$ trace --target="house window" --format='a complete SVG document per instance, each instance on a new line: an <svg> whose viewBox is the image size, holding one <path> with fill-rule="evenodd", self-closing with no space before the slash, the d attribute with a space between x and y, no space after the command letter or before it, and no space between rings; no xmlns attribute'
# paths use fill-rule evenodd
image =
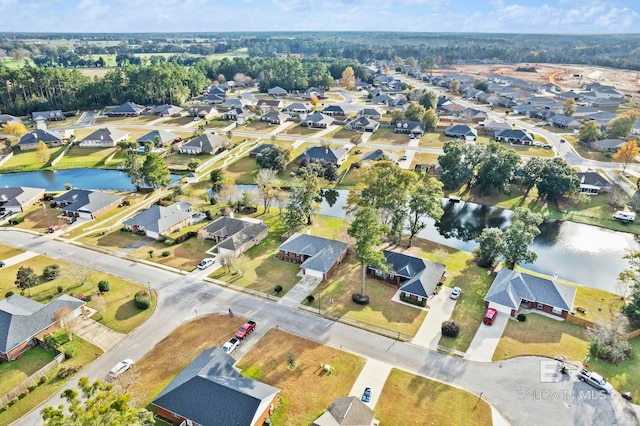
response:
<svg viewBox="0 0 640 426"><path fill-rule="evenodd" d="M423 298L420 296L416 296L416 300L419 302L423 302L422 301Z"/></svg>
<svg viewBox="0 0 640 426"><path fill-rule="evenodd" d="M289 256L289 252L287 251L285 251L283 252L284 256L288 257Z"/></svg>
<svg viewBox="0 0 640 426"><path fill-rule="evenodd" d="M556 315L557 315L561 316L563 312L562 309L554 307L553 307L551 312Z"/></svg>
<svg viewBox="0 0 640 426"><path fill-rule="evenodd" d="M374 270L375 276L380 277L382 276L382 271L378 270Z"/></svg>
<svg viewBox="0 0 640 426"><path fill-rule="evenodd" d="M297 260L300 260L301 256L300 254L296 254L295 256Z"/></svg>
<svg viewBox="0 0 640 426"><path fill-rule="evenodd" d="M538 310L542 310L544 309L544 305L540 303L537 303L536 307Z"/></svg>
<svg viewBox="0 0 640 426"><path fill-rule="evenodd" d="M394 278L395 280L395 274L391 273L389 275L389 279L393 280Z"/></svg>

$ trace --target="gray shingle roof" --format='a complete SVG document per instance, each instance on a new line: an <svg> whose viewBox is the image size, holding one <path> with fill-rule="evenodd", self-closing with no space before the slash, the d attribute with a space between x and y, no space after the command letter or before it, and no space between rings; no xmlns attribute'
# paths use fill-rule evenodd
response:
<svg viewBox="0 0 640 426"><path fill-rule="evenodd" d="M260 223L255 223L228 217L220 217L206 227L205 228L208 233L215 235L220 238L226 238L217 245L219 247L235 251L247 243L252 241L261 233L268 229L267 225Z"/></svg>
<svg viewBox="0 0 640 426"><path fill-rule="evenodd" d="M200 148L204 151L214 152L220 147L224 145L227 141L227 139L219 135L206 133L193 139L190 141L182 145L183 148Z"/></svg>
<svg viewBox="0 0 640 426"><path fill-rule="evenodd" d="M132 102L126 102L112 110L110 113L117 114L138 114L146 109L144 106L136 104Z"/></svg>
<svg viewBox="0 0 640 426"><path fill-rule="evenodd" d="M162 206L156 204L128 219L122 223L127 226L137 226L146 230L158 233L162 233L175 225L192 216L191 208L190 204L185 205L179 202L166 207Z"/></svg>
<svg viewBox="0 0 640 426"><path fill-rule="evenodd" d="M74 310L85 304L85 302L67 295L63 295L46 305L44 305L19 295L14 295L0 301L0 352L7 354L12 349L55 323L54 315L57 310L61 308L69 308Z"/></svg>
<svg viewBox="0 0 640 426"><path fill-rule="evenodd" d="M626 142L620 139L601 139L603 140L598 140L594 142L593 143L596 149L602 149L600 150L611 149L618 149L624 145L625 143Z"/></svg>
<svg viewBox="0 0 640 426"><path fill-rule="evenodd" d="M611 183L604 177L600 174L596 172L578 172L577 176L581 184L595 186L602 188L605 187L611 187Z"/></svg>
<svg viewBox="0 0 640 426"><path fill-rule="evenodd" d="M116 128L100 128L82 139L84 141L102 140L107 141L119 141L123 139L129 137L129 132L124 131Z"/></svg>
<svg viewBox="0 0 640 426"><path fill-rule="evenodd" d="M251 425L255 423L258 409L263 401L269 401L278 393L279 389L257 381L241 376L233 367L235 360L220 349L216 347L204 351L179 374L154 400L153 404L168 410L203 426L232 425Z"/></svg>
<svg viewBox="0 0 640 426"><path fill-rule="evenodd" d="M302 268L318 271L325 273L329 271L333 265L337 262L340 256L346 251L348 244L333 240L306 234L295 233L277 248L280 250L310 256L301 265Z"/></svg>
<svg viewBox="0 0 640 426"><path fill-rule="evenodd" d="M443 264L432 262L426 259L415 257L392 251L384 250L383 252L390 272L407 279L401 283L399 290L425 298L430 296L434 291L446 268Z"/></svg>
<svg viewBox="0 0 640 426"><path fill-rule="evenodd" d="M137 142L143 144L147 142L151 142L156 143L156 137L158 137L160 141L160 144L164 145L174 141L181 138L173 133L168 131L162 130L154 130L137 139Z"/></svg>
<svg viewBox="0 0 640 426"><path fill-rule="evenodd" d="M504 268L499 272L484 299L486 301L492 302L518 310L522 300L525 300L542 304L568 311L572 310L576 292L575 288L547 279Z"/></svg>
<svg viewBox="0 0 640 426"><path fill-rule="evenodd" d="M63 211L80 212L80 211L93 213L118 201L123 199L124 197L120 195L115 195L100 191L96 191L81 189L73 189L51 200L56 203L71 203L64 207L63 206Z"/></svg>
<svg viewBox="0 0 640 426"><path fill-rule="evenodd" d="M344 154L349 150L343 147L336 148L317 146L308 148L303 154L301 154L300 158L305 158L310 161L337 161L344 156Z"/></svg>
<svg viewBox="0 0 640 426"><path fill-rule="evenodd" d="M512 139L522 141L533 141L532 137L524 131L520 129L506 129L495 133L495 138L501 138Z"/></svg>
<svg viewBox="0 0 640 426"><path fill-rule="evenodd" d="M49 111L45 111L33 112L32 115L32 119L35 120L40 120L42 119L47 120L52 120L61 119L65 118L61 110L53 110Z"/></svg>
<svg viewBox="0 0 640 426"><path fill-rule="evenodd" d="M457 124L459 125L454 125L450 126L445 129L445 134L449 136L449 135L458 136L477 136L477 131L469 126L465 125Z"/></svg>
<svg viewBox="0 0 640 426"><path fill-rule="evenodd" d="M313 422L313 426L358 426L371 425L376 413L356 396L349 397L337 398L333 400L326 412Z"/></svg>
<svg viewBox="0 0 640 426"><path fill-rule="evenodd" d="M40 140L46 143L55 142L62 142L62 134L56 131L52 130L35 129L27 133L21 137L19 144L29 144L38 143Z"/></svg>
<svg viewBox="0 0 640 426"><path fill-rule="evenodd" d="M394 153L390 152L386 152L381 149L376 150L365 153L361 158L360 161L364 162L365 161L377 161L384 156L388 157L391 161L398 162L398 155Z"/></svg>
<svg viewBox="0 0 640 426"><path fill-rule="evenodd" d="M43 194L45 190L41 188L23 187L0 187L0 204L5 206L20 207L42 194Z"/></svg>

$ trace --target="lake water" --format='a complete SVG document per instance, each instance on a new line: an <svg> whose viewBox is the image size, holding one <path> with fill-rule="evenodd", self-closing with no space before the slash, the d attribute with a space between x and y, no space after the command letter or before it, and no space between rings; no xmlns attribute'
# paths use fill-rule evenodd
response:
<svg viewBox="0 0 640 426"><path fill-rule="evenodd" d="M589 225L558 221L544 222L540 227L541 232L530 247L539 256L534 263L520 265L524 268L551 276L557 273L560 278L582 285L614 292L618 274L629 265L622 257L630 250L640 250L640 245L632 234L608 230ZM428 226L417 236L451 247L470 252L477 246L475 239L485 227L505 227L511 223L512 211L467 202L453 203L443 200L443 206L445 213L438 223L431 219L426 220ZM348 194L347 190L324 191L319 214L334 217L345 217L344 208ZM238 185L238 192L255 189L255 185Z"/></svg>
<svg viewBox="0 0 640 426"><path fill-rule="evenodd" d="M0 186L27 186L31 187L44 188L49 191L58 191L65 190L65 185L69 184L73 187L97 190L107 190L130 191L135 190L135 186L131 184L129 176L124 171L101 169L67 169L63 170L43 171L0 174ZM172 181L175 182L179 180L180 176L172 174Z"/></svg>

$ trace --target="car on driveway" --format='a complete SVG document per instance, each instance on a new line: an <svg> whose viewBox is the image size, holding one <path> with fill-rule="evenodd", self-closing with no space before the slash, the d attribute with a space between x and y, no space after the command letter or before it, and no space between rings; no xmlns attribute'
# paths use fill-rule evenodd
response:
<svg viewBox="0 0 640 426"><path fill-rule="evenodd" d="M566 139L562 138L560 140L561 143L566 143Z"/></svg>
<svg viewBox="0 0 640 426"><path fill-rule="evenodd" d="M5 262L4 261L0 261L0 268L1 268L5 266Z"/></svg>
<svg viewBox="0 0 640 426"><path fill-rule="evenodd" d="M610 395L614 390L612 385L606 381L603 377L598 374L594 372L591 372L583 368L579 370L577 375L580 380Z"/></svg>
<svg viewBox="0 0 640 426"><path fill-rule="evenodd" d="M452 299L457 300L460 296L461 292L461 288L457 287L454 287L452 290L450 297Z"/></svg>
<svg viewBox="0 0 640 426"><path fill-rule="evenodd" d="M542 147L545 145L542 142L538 141L534 141L532 145L536 147Z"/></svg>
<svg viewBox="0 0 640 426"><path fill-rule="evenodd" d="M367 404L370 403L372 395L372 390L370 387L366 387L361 397L361 401Z"/></svg>
<svg viewBox="0 0 640 426"><path fill-rule="evenodd" d="M131 368L134 364L134 362L130 359L125 359L117 364L110 370L108 374L109 378L114 379L118 377L125 372Z"/></svg>
<svg viewBox="0 0 640 426"><path fill-rule="evenodd" d="M206 258L204 259L198 263L197 268L203 270L207 268L212 265L215 261L215 259L213 258Z"/></svg>
<svg viewBox="0 0 640 426"><path fill-rule="evenodd" d="M222 346L223 351L228 354L230 354L239 346L240 342L241 341L237 338L233 337Z"/></svg>
<svg viewBox="0 0 640 426"><path fill-rule="evenodd" d="M489 308L486 313L484 318L483 319L483 323L487 325L492 325L497 315L497 310L494 308Z"/></svg>
<svg viewBox="0 0 640 426"><path fill-rule="evenodd" d="M403 155L401 158L401 161L406 161L407 159L407 155Z"/></svg>

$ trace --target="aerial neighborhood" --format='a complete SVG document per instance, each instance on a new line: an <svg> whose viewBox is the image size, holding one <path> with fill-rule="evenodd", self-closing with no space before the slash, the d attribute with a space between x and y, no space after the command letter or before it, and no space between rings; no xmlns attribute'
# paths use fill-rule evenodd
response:
<svg viewBox="0 0 640 426"><path fill-rule="evenodd" d="M25 32L22 49L33 54L24 67L0 56L0 150L0 424L69 424L92 416L93 424L223 425L552 424L639 424L640 374L640 224L636 219L640 170L637 166L640 105L635 86L621 83L624 67L602 68L600 62L564 66L567 60L534 61L440 55L360 52L356 58L303 54L307 42L329 52L333 48L298 32L263 45L260 36L219 41L179 35L159 42L150 35L122 39L118 53L109 54L110 40L51 38L69 47L56 48ZM192 54L170 57L150 53L209 44L230 56ZM86 64L66 67L52 65L51 49L82 57ZM56 80L21 77L35 70L56 72ZM356 50L350 35L339 34L334 42ZM16 42L3 37L0 52Z"/></svg>

